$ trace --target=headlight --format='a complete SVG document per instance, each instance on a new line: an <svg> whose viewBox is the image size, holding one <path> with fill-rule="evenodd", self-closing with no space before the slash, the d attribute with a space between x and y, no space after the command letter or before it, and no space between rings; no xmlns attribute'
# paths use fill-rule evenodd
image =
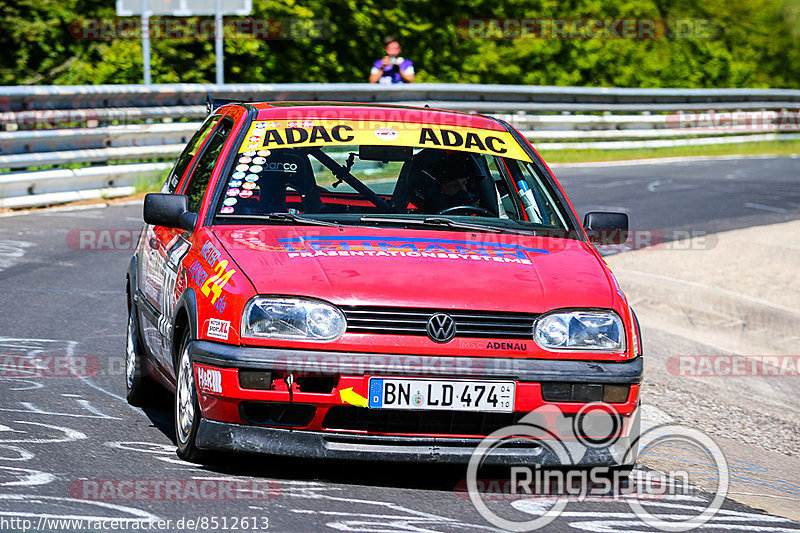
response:
<svg viewBox="0 0 800 533"><path fill-rule="evenodd" d="M340 337L346 329L346 320L342 312L333 306L321 301L297 298L257 297L250 301L244 309L242 324L242 336L286 339L295 340L329 341Z"/></svg>
<svg viewBox="0 0 800 533"><path fill-rule="evenodd" d="M575 349L612 351L621 351L624 347L624 327L618 315L612 312L594 311L568 311L548 314L538 319L534 325L534 340L543 348L553 350L562 349L566 350Z"/></svg>

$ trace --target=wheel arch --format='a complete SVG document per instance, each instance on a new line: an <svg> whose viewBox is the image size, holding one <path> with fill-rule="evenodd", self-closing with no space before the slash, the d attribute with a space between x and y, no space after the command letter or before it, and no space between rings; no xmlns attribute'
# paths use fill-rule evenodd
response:
<svg viewBox="0 0 800 533"><path fill-rule="evenodd" d="M138 263L138 259L136 254L133 254L129 263L126 276L126 301L129 313L131 310L131 306L133 303L133 296L138 285L137 281Z"/></svg>
<svg viewBox="0 0 800 533"><path fill-rule="evenodd" d="M195 292L191 287L183 292L176 304L176 309L173 328L171 347L171 355L174 368L177 372L177 368L180 346L179 344L184 335L188 332L190 339L196 339L198 334L199 327L197 321L197 304Z"/></svg>

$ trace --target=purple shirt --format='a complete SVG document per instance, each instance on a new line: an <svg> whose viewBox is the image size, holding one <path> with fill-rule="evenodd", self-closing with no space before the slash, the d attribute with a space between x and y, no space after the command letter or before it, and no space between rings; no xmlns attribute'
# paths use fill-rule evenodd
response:
<svg viewBox="0 0 800 533"><path fill-rule="evenodd" d="M414 74L414 67L412 61L398 56L395 60L396 64L385 67L382 66L383 59L376 60L372 66L371 73L374 74L381 72L382 74L378 81L381 84L386 84L403 83L404 81L399 73L401 72L405 74Z"/></svg>

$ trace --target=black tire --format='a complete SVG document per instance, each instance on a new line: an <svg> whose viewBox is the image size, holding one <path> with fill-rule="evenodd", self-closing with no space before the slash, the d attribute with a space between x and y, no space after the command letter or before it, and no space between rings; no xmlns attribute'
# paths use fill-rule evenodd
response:
<svg viewBox="0 0 800 533"><path fill-rule="evenodd" d="M189 462L197 463L202 461L206 454L196 447L195 441L201 417L194 377L193 367L188 348L190 340L189 334L186 333L181 342L176 371L176 386L174 408L176 441L178 448L178 455L183 459Z"/></svg>
<svg viewBox="0 0 800 533"><path fill-rule="evenodd" d="M152 400L156 391L156 385L149 375L145 363L145 357L139 335L139 331L135 308L132 301L129 306L130 310L128 319L126 339L126 397L129 404L140 407L148 405Z"/></svg>

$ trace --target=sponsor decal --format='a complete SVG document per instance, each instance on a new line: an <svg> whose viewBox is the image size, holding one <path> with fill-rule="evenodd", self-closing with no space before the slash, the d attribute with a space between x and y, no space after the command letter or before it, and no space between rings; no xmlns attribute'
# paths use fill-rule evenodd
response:
<svg viewBox="0 0 800 533"><path fill-rule="evenodd" d="M483 152L489 151L496 154L505 154L508 150L503 146L507 143L497 136L487 135L482 138L478 133L470 132L462 134L455 130L440 128L422 128L420 133L419 144L423 145L452 148L461 147L468 149L476 149Z"/></svg>
<svg viewBox="0 0 800 533"><path fill-rule="evenodd" d="M527 343L498 342L488 342L486 346L487 349L504 350L527 351Z"/></svg>
<svg viewBox="0 0 800 533"><path fill-rule="evenodd" d="M189 275L193 282L198 286L202 286L203 284L207 280L208 276L199 261L194 261L194 262L189 269Z"/></svg>
<svg viewBox="0 0 800 533"><path fill-rule="evenodd" d="M220 251L208 240L203 246L200 253L209 266L213 268L214 275L208 278L206 273L196 260L189 272L191 276L196 264L202 274L203 283L194 278L197 284L201 286L201 293L205 296L210 298L212 304L221 314L224 310L226 305L225 300L227 299L222 294L222 290L236 271L232 269L227 271L228 260L224 259L220 260ZM234 209L228 205L222 208L221 213L225 208Z"/></svg>
<svg viewBox="0 0 800 533"><path fill-rule="evenodd" d="M233 207L227 206L225 206L220 209L220 213L222 214L226 214L233 213L234 211Z"/></svg>
<svg viewBox="0 0 800 533"><path fill-rule="evenodd" d="M442 126L428 124L363 120L355 120L348 122L332 120L320 120L309 126L307 121L288 122L286 127L265 127L263 122L257 122L252 125L248 133L248 139L241 148L241 153L249 153L255 150L296 147L354 144L374 144L376 137L385 142L400 146L423 147L439 147L443 149L476 152L507 157L530 162L530 158L509 132L459 126Z"/></svg>
<svg viewBox="0 0 800 533"><path fill-rule="evenodd" d="M382 127L375 130L374 133L377 138L384 141L394 141L399 137L399 133L395 130L391 128L387 127Z"/></svg>
<svg viewBox="0 0 800 533"><path fill-rule="evenodd" d="M206 368L197 366L197 372L198 386L201 392L222 393L221 378L221 373L219 370Z"/></svg>
<svg viewBox="0 0 800 533"><path fill-rule="evenodd" d="M289 258L328 257L352 257L357 256L380 257L409 257L435 259L449 259L499 263L514 263L532 266L531 258L540 254L549 254L549 250L533 248L514 244L493 242L449 239L421 238L358 236L339 237L317 236L305 236L296 238L277 239L278 244L283 246Z"/></svg>
<svg viewBox="0 0 800 533"><path fill-rule="evenodd" d="M201 250L201 254L208 264L213 267L216 263L220 256L220 252L216 248L209 240L203 246Z"/></svg>
<svg viewBox="0 0 800 533"><path fill-rule="evenodd" d="M222 290L235 272L235 270L225 270L228 264L228 260L222 260L217 263L214 269L215 274L206 280L201 289L201 293L205 296L210 298L211 302L220 313L224 311L225 307L225 297L219 298L222 294Z"/></svg>
<svg viewBox="0 0 800 533"><path fill-rule="evenodd" d="M248 188L241 191L239 196L242 198L248 198L252 196L253 195L253 191Z"/></svg>
<svg viewBox="0 0 800 533"><path fill-rule="evenodd" d="M297 164L293 163L285 162L269 162L264 165L264 169L267 171L278 172L293 173L297 173ZM259 169L260 172L260 166Z"/></svg>
<svg viewBox="0 0 800 533"><path fill-rule="evenodd" d="M207 330L207 336L214 338L223 340L227 340L229 336L230 327L230 323L231 322L213 318L209 320L209 324Z"/></svg>

